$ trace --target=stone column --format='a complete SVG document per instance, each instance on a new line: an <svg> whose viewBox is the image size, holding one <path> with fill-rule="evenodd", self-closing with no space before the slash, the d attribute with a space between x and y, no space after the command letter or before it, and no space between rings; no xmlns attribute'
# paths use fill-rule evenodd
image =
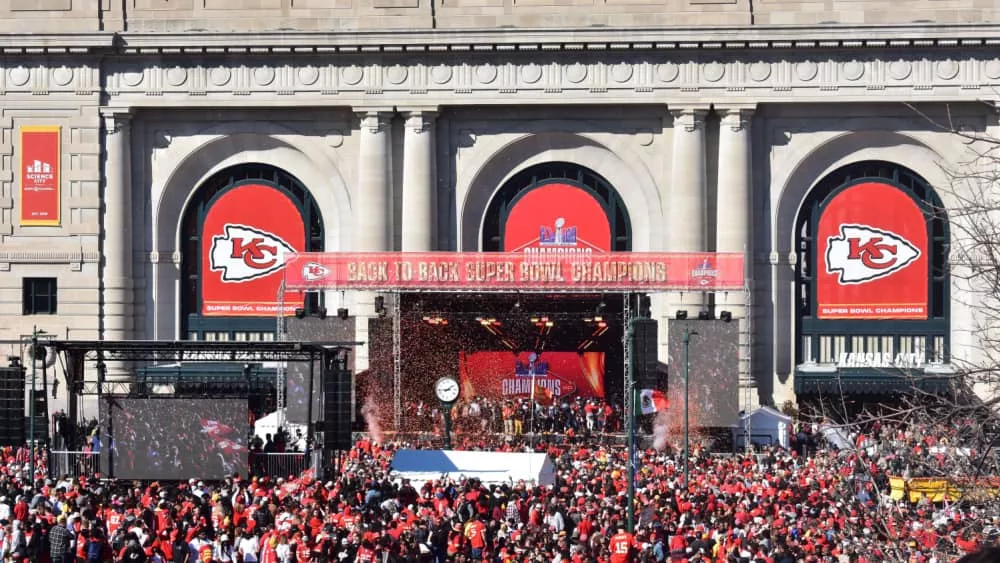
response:
<svg viewBox="0 0 1000 563"><path fill-rule="evenodd" d="M116 108L102 108L101 113L103 118L105 151L104 182L102 187L103 207L102 257L103 261L103 338L107 340L129 339L131 335L132 238L135 234L132 227L131 204L131 187L130 114L127 110Z"/></svg>
<svg viewBox="0 0 1000 563"><path fill-rule="evenodd" d="M702 252L706 250L706 163L705 118L708 112L707 108L678 108L670 110L673 117L673 151L672 172L666 211L668 230L667 250L671 252ZM668 295L668 314L672 315L676 309L686 309L690 318L696 318L698 313L705 305L705 295L701 292L676 292Z"/></svg>
<svg viewBox="0 0 1000 563"><path fill-rule="evenodd" d="M370 108L357 111L360 118L359 141L359 156L356 188L353 193L355 227L354 243L342 250L362 252L383 252L392 250L391 220L392 215L391 128L392 111L388 108ZM356 321L356 336L358 341L367 343L369 339L369 318L375 315L374 306L375 292L355 292L346 300ZM369 347L365 345L356 349L355 370L359 372L369 368Z"/></svg>
<svg viewBox="0 0 1000 563"><path fill-rule="evenodd" d="M133 319L132 288L132 238L134 234L131 209L131 115L129 110L124 108L101 108L101 115L103 119L105 156L102 192L102 280L101 338L105 340L126 340L132 338ZM106 363L105 375L108 381L127 381L131 379L129 364L122 362L110 362ZM97 376L96 370L84 376L89 379Z"/></svg>
<svg viewBox="0 0 1000 563"><path fill-rule="evenodd" d="M716 251L743 253L748 272L750 264L750 227L751 199L750 194L751 172L749 127L752 110L745 108L715 108L720 117L718 168L717 183L718 187L716 211ZM729 310L735 318L745 318L746 299L744 293L731 291L723 294L717 292L715 300L717 310Z"/></svg>
<svg viewBox="0 0 1000 563"><path fill-rule="evenodd" d="M436 112L432 110L420 110L404 111L405 125L403 152L402 207L401 211L402 223L401 250L405 252L423 252L432 251L435 246L434 197L436 178L434 131Z"/></svg>
<svg viewBox="0 0 1000 563"><path fill-rule="evenodd" d="M365 252L378 252L390 250L391 244L390 225L391 205L391 157L390 112L383 110L369 110L360 112L358 179L357 188L354 193L355 209L355 242L351 250Z"/></svg>

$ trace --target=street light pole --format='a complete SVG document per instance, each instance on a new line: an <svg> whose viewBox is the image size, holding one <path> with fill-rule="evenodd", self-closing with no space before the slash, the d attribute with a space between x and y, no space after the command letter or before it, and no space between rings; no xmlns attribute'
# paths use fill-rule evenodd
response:
<svg viewBox="0 0 1000 563"><path fill-rule="evenodd" d="M683 336L684 352L684 426L683 449L683 487L687 491L689 480L689 374L690 370L689 353L691 336L698 334L685 327Z"/></svg>
<svg viewBox="0 0 1000 563"><path fill-rule="evenodd" d="M36 378L38 347L38 337L39 333L37 326L33 326L31 342L31 352L30 356L32 365L31 368L31 380L29 406L29 478L33 487L34 483L35 463L35 406Z"/></svg>

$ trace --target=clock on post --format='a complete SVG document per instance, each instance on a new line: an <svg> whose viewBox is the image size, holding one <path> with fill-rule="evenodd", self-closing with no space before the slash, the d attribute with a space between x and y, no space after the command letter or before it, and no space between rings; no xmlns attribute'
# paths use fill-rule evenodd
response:
<svg viewBox="0 0 1000 563"><path fill-rule="evenodd" d="M444 417L445 427L445 449L451 449L452 445L451 440L451 410L460 393L460 388L459 383L456 379L446 376L438 379L434 386L435 394L441 403Z"/></svg>

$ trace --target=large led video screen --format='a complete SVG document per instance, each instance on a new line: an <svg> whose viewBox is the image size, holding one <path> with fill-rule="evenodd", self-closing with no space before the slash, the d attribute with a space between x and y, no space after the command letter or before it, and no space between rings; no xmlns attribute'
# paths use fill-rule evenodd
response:
<svg viewBox="0 0 1000 563"><path fill-rule="evenodd" d="M668 393L671 411L683 412L685 366L684 361L684 333L686 328L690 333L688 352L689 374L688 397L690 424L692 428L727 427L738 422L739 400L739 323L735 321L727 322L720 320L671 320L668 327L669 379Z"/></svg>
<svg viewBox="0 0 1000 563"><path fill-rule="evenodd" d="M220 479L236 474L247 475L248 407L245 399L133 398L112 398L102 405L105 411L109 408L114 435L114 477L124 479Z"/></svg>
<svg viewBox="0 0 1000 563"><path fill-rule="evenodd" d="M603 352L546 352L539 354L524 352L516 354L508 351L478 351L474 352L460 352L459 369L463 398L468 399L473 397L504 398L530 397L533 384L550 391L555 398L604 397L605 356Z"/></svg>

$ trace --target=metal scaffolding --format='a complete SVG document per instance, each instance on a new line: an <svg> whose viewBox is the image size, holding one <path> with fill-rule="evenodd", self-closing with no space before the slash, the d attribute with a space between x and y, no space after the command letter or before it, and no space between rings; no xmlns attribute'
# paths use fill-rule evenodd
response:
<svg viewBox="0 0 1000 563"><path fill-rule="evenodd" d="M624 380L623 387L623 409L625 421L631 421L634 409L634 380L631 367L632 355L632 328L631 324L633 317L632 300L633 294L625 292L622 296L624 304L623 309L623 320L624 324L623 337L623 376Z"/></svg>
<svg viewBox="0 0 1000 563"><path fill-rule="evenodd" d="M275 374L275 383L277 427L281 428L285 427L286 421L286 392L285 388L286 372L286 366L284 362L279 362L276 367ZM284 309L284 301L285 289L284 280L279 286L277 298L278 304L276 327L275 341L281 342L285 341L286 331Z"/></svg>
<svg viewBox="0 0 1000 563"><path fill-rule="evenodd" d="M393 308L392 315L393 367L393 394L394 426L397 432L402 430L401 426L402 418L402 401L401 396L402 392L401 325L401 294L397 293L393 295L392 304Z"/></svg>

